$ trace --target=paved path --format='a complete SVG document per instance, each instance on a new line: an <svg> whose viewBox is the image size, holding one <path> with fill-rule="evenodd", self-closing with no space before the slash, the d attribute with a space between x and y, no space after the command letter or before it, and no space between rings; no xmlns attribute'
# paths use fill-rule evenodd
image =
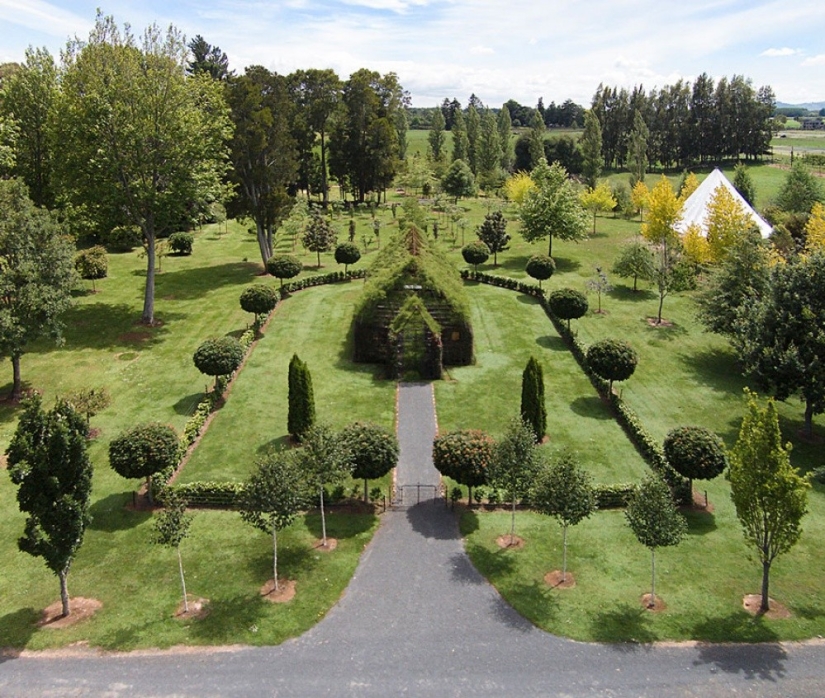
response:
<svg viewBox="0 0 825 698"><path fill-rule="evenodd" d="M251 698L259 696L596 696L613 697L822 696L825 692L825 647L813 645L678 646L596 645L559 639L535 628L513 611L473 568L464 552L454 517L438 499L386 514L344 597L320 624L301 637L277 647L203 651L140 653L110 657L80 656L60 658L32 657L0 661L0 697L24 696L223 696ZM433 418L430 386L402 386L398 405L403 419L400 437L402 453L398 478L434 477L429 458ZM422 467L420 471L407 470L406 464Z"/></svg>

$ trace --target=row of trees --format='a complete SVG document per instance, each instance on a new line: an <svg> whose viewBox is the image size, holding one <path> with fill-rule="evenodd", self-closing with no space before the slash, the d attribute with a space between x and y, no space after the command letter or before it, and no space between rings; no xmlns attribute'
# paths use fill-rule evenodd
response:
<svg viewBox="0 0 825 698"><path fill-rule="evenodd" d="M630 90L600 84L592 100L591 109L600 122L602 134L602 154L607 167L626 167L633 158L634 139L645 139L648 160L667 168L727 159L758 158L767 153L773 132L774 92L766 85L755 90L750 80L740 75L721 79L717 82L704 73L691 82L682 80L647 93L641 84Z"/></svg>

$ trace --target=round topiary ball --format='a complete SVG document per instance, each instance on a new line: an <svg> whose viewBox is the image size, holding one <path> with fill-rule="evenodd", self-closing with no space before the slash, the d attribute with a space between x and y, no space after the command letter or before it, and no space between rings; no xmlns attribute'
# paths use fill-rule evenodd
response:
<svg viewBox="0 0 825 698"><path fill-rule="evenodd" d="M278 294L276 290L268 286L261 284L255 284L245 289L240 296L240 304L243 310L251 313L256 316L256 323L261 317L270 313L276 307L278 300Z"/></svg>
<svg viewBox="0 0 825 698"><path fill-rule="evenodd" d="M230 335L216 339L209 339L203 342L194 353L193 360L196 367L203 373L210 376L221 376L228 375L235 371L243 360L244 354L243 348L238 340Z"/></svg>
<svg viewBox="0 0 825 698"><path fill-rule="evenodd" d="M716 434L706 428L694 426L683 426L671 430L666 436L663 446L665 455L670 465L682 476L691 480L695 479L706 480L715 478L725 470L728 464L726 452L723 442Z"/></svg>
<svg viewBox="0 0 825 698"><path fill-rule="evenodd" d="M552 257L540 254L530 257L526 265L526 273L533 278L539 281L539 285L541 288L541 282L551 277L555 271L556 265Z"/></svg>
<svg viewBox="0 0 825 698"><path fill-rule="evenodd" d="M625 380L633 374L638 363L638 354L628 343L622 340L610 339L603 339L590 346L586 353L586 360L588 365L595 374L609 382L609 389L612 390L612 382Z"/></svg>
<svg viewBox="0 0 825 698"><path fill-rule="evenodd" d="M584 293L570 288L564 288L552 292L548 298L548 304L551 311L555 316L563 320L567 320L568 331L570 327L570 320L581 318L587 313L588 307L588 302Z"/></svg>
<svg viewBox="0 0 825 698"><path fill-rule="evenodd" d="M461 253L466 263L472 265L477 269L478 265L482 264L488 260L490 255L490 249L482 240L477 240L467 244L462 248Z"/></svg>
<svg viewBox="0 0 825 698"><path fill-rule="evenodd" d="M345 264L345 273L348 266L357 263L361 257L361 252L357 245L351 242L342 242L336 246L334 254L335 260L338 264Z"/></svg>
<svg viewBox="0 0 825 698"><path fill-rule="evenodd" d="M266 267L268 273L281 280L281 285L283 285L283 280L293 278L302 272L303 266L300 260L296 256L285 254L275 255L267 260Z"/></svg>
<svg viewBox="0 0 825 698"><path fill-rule="evenodd" d="M139 424L116 437L109 444L109 461L112 468L120 475L126 478L147 478L165 468L177 464L179 438L172 427L158 423Z"/></svg>

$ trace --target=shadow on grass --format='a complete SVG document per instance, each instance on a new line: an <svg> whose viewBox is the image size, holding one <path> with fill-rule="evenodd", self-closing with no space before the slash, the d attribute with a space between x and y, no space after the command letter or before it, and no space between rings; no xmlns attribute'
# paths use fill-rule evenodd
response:
<svg viewBox="0 0 825 698"><path fill-rule="evenodd" d="M570 403L571 410L580 416L593 419L606 420L613 419L605 404L599 396L581 396Z"/></svg>
<svg viewBox="0 0 825 698"><path fill-rule="evenodd" d="M259 445L256 450L258 454L263 455L291 448L292 444L290 435L286 434Z"/></svg>
<svg viewBox="0 0 825 698"><path fill-rule="evenodd" d="M406 512L407 519L415 532L427 538L439 540L457 540L460 536L455 515L444 506L443 499L432 499L423 501L410 507Z"/></svg>
<svg viewBox="0 0 825 698"><path fill-rule="evenodd" d="M156 298L164 301L191 300L200 298L219 287L245 284L251 282L260 268L257 264L246 262L231 262L218 265L168 271L156 275L155 290Z"/></svg>
<svg viewBox="0 0 825 698"><path fill-rule="evenodd" d="M528 256L509 256L501 261L498 268L506 270L524 272L529 258Z"/></svg>
<svg viewBox="0 0 825 698"><path fill-rule="evenodd" d="M608 295L612 298L623 301L637 302L642 301L648 302L657 299L658 295L651 290L639 288L637 291L633 291L632 287L623 285L614 286L612 290L608 291Z"/></svg>
<svg viewBox="0 0 825 698"><path fill-rule="evenodd" d="M724 616L708 618L695 625L691 631L690 635L698 640L715 643L768 643L778 641L778 636L765 619L760 616L753 616L743 610L736 610Z"/></svg>
<svg viewBox="0 0 825 698"><path fill-rule="evenodd" d="M140 324L141 315L140 310L128 304L109 304L102 301L72 306L63 316L65 324L64 338L66 349L85 348L97 349L112 348L136 349L152 345L162 340L168 329L163 325L151 327ZM32 352L48 353L54 349L53 343L39 342L32 347ZM180 319L183 315L176 315L175 319Z"/></svg>
<svg viewBox="0 0 825 698"><path fill-rule="evenodd" d="M556 265L556 273L568 273L578 271L581 267L581 263L577 260L570 259L566 258L554 257Z"/></svg>
<svg viewBox="0 0 825 698"><path fill-rule="evenodd" d="M644 330L647 338L655 345L655 342L671 342L682 337L687 334L686 328L678 323L672 323L664 313L662 325L651 325L645 317L642 321L645 325Z"/></svg>
<svg viewBox="0 0 825 698"><path fill-rule="evenodd" d="M554 351L564 352L568 351L568 347L564 340L557 335L547 335L536 338L536 344L544 348Z"/></svg>
<svg viewBox="0 0 825 698"><path fill-rule="evenodd" d="M35 625L40 618L41 612L30 607L19 609L0 617L0 649L0 664L18 657L16 650L21 650L25 648L33 634L35 629Z"/></svg>
<svg viewBox="0 0 825 698"><path fill-rule="evenodd" d="M474 510L465 509L462 513L459 520L459 526L460 534L465 537L475 532L479 529L479 520L478 515Z"/></svg>
<svg viewBox="0 0 825 698"><path fill-rule="evenodd" d="M616 643L611 645L611 649L621 652L634 652L640 649L650 649L645 647L659 638L650 630L650 612L639 604L620 603L615 608L598 612L593 615L591 621L591 635L597 642Z"/></svg>
<svg viewBox="0 0 825 698"><path fill-rule="evenodd" d="M198 392L186 396L178 400L172 407L177 415L189 416L193 414L196 406L205 394L204 392Z"/></svg>
<svg viewBox="0 0 825 698"><path fill-rule="evenodd" d="M746 383L741 376L741 371L732 352L720 349L699 350L690 354L680 354L679 358L682 362L703 384L712 388L717 391L727 393L741 393Z"/></svg>
<svg viewBox="0 0 825 698"><path fill-rule="evenodd" d="M232 642L237 642L237 638L243 636L252 627L258 625L264 615L265 609L263 600L257 594L239 595L227 598L214 598L209 601L209 614L204 618L189 625L189 632L192 638L208 642L212 644L224 644Z"/></svg>
<svg viewBox="0 0 825 698"><path fill-rule="evenodd" d="M93 503L90 507L91 522L88 529L107 532L114 532L133 528L151 517L151 511L132 510L125 507L132 501L132 493L120 493L110 495Z"/></svg>
<svg viewBox="0 0 825 698"><path fill-rule="evenodd" d="M345 539L355 537L370 530L375 524L376 516L368 514L346 514L326 511L326 520L327 536L339 539ZM306 513L303 518L305 527L315 538L320 539L322 535L321 519L320 513Z"/></svg>
<svg viewBox="0 0 825 698"><path fill-rule="evenodd" d="M704 535L712 532L717 529L716 520L714 514L708 511L693 509L695 508L686 507L681 509L681 511L687 521L688 526L687 535Z"/></svg>
<svg viewBox="0 0 825 698"><path fill-rule="evenodd" d="M494 581L515 573L515 561L510 551L503 549L492 550L475 543L469 542L465 546L468 555L473 564L480 573L489 580Z"/></svg>

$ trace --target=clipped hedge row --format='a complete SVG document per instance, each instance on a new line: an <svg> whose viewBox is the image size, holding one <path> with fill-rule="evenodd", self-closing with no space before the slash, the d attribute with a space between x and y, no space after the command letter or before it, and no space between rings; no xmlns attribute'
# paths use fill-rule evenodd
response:
<svg viewBox="0 0 825 698"><path fill-rule="evenodd" d="M623 483L610 485L598 484L594 486L598 510L606 509L625 508L636 487L633 483Z"/></svg>
<svg viewBox="0 0 825 698"><path fill-rule="evenodd" d="M545 291L536 285L522 282L508 277L488 274L471 270L462 270L460 273L463 280L471 280L486 284L517 291L521 293L542 299L545 297Z"/></svg>
<svg viewBox="0 0 825 698"><path fill-rule="evenodd" d="M168 485L163 492L171 492L183 498L189 506L222 508L227 509L236 509L240 507L245 490L245 485L241 482L223 482L204 481L184 484Z"/></svg>
<svg viewBox="0 0 825 698"><path fill-rule="evenodd" d="M281 296L282 295L317 286L342 282L357 279L363 279L366 275L366 270L361 269L344 272L333 272L323 275L309 276L294 282L284 283Z"/></svg>
<svg viewBox="0 0 825 698"><path fill-rule="evenodd" d="M594 373L588 365L586 358L586 348L559 318L555 316L540 289L508 278L462 271L463 278L470 278L477 281L515 290L539 297L545 312L559 334L567 343L573 355L600 395L606 396L613 408L616 419L649 467L663 478L671 488L675 501L679 504L687 504L691 502L692 495L689 481L677 473L667 462L662 447L645 428L633 409L617 395L609 391L608 382ZM521 290L522 285L539 292Z"/></svg>

